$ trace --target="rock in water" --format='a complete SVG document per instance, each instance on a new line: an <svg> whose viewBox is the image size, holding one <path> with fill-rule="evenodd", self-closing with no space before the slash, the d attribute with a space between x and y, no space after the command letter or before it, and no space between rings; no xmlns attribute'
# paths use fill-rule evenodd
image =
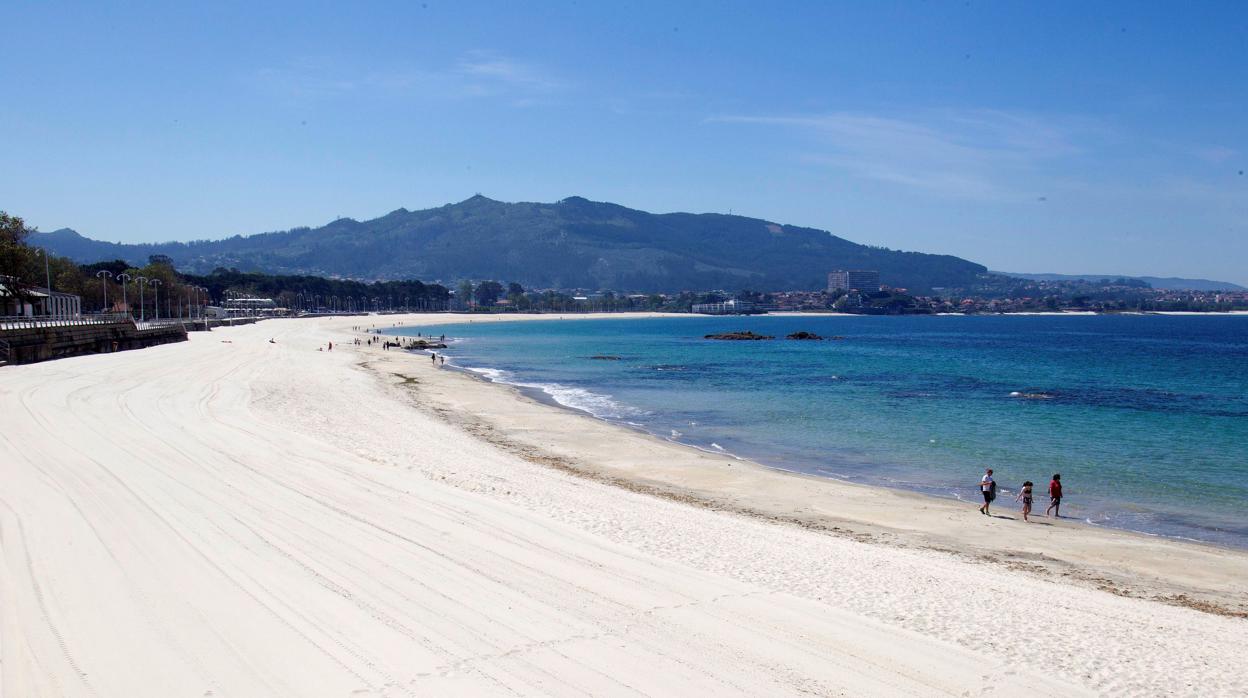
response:
<svg viewBox="0 0 1248 698"><path fill-rule="evenodd" d="M804 331L800 331L787 335L786 339L795 340L822 340L823 338L815 333Z"/></svg>
<svg viewBox="0 0 1248 698"><path fill-rule="evenodd" d="M714 334L709 334L704 336L705 339L725 340L767 340L774 339L774 336L756 334L751 331L734 332Z"/></svg>

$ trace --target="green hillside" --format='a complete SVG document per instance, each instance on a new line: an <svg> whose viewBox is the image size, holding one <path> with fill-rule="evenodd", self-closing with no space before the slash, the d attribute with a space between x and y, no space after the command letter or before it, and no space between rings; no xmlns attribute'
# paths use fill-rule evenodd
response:
<svg viewBox="0 0 1248 698"><path fill-rule="evenodd" d="M121 258L137 263L154 254L168 255L181 270L205 272L217 267L291 274L313 274L368 279L416 278L445 283L463 279L495 279L518 282L529 288L583 288L649 292L691 289L813 289L825 286L827 272L836 269L878 269L884 284L922 291L934 286L967 286L985 267L956 257L890 250L857 244L820 230L778 224L747 217L716 214L654 214L572 196L557 203L506 203L476 196L462 202L420 211L397 210L370 222L341 219L324 226L211 241L131 245L93 241L67 229L46 234L40 242L51 250L83 262Z"/></svg>

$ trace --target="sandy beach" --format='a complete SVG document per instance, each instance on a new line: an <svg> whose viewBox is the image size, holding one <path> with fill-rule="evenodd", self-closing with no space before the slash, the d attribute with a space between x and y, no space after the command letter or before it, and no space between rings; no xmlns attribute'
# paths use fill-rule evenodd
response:
<svg viewBox="0 0 1248 698"><path fill-rule="evenodd" d="M967 504L786 473L681 446L530 399L515 390L432 365L426 356L354 346L353 324L443 324L468 318L440 315L278 320L193 334L188 343L0 369L0 691L4 696L797 695L1244 695L1248 684L1240 667L1248 641L1248 553L1057 521L1025 527L1012 509L988 520Z"/></svg>

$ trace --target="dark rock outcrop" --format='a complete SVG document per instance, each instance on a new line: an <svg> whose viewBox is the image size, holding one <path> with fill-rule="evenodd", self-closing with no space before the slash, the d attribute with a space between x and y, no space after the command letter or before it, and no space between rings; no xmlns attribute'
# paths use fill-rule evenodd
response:
<svg viewBox="0 0 1248 698"><path fill-rule="evenodd" d="M812 332L803 331L800 331L787 335L786 339L795 340L821 340L824 338Z"/></svg>
<svg viewBox="0 0 1248 698"><path fill-rule="evenodd" d="M704 336L705 339L723 340L743 340L747 341L766 340L774 339L774 336L764 335L757 334L751 331L734 332L714 334L709 334Z"/></svg>

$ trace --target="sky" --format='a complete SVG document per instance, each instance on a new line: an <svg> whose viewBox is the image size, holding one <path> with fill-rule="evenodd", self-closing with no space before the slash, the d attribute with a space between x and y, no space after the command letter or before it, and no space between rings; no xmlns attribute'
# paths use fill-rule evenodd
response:
<svg viewBox="0 0 1248 698"><path fill-rule="evenodd" d="M962 256L1002 271L1188 276L1248 282L1248 3L1056 2L501 2L207 3L9 2L1 4L0 143L8 166L0 169L0 207L45 231L68 226L92 238L129 242L218 238L438 206L479 194L505 201L554 201L574 195L651 211L729 212L826 230L859 243Z"/></svg>

